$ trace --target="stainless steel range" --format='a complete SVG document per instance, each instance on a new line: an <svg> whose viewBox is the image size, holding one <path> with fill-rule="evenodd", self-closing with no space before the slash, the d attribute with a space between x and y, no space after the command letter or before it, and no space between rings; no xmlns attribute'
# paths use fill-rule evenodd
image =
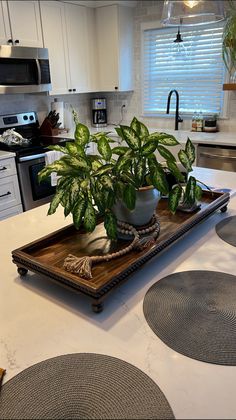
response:
<svg viewBox="0 0 236 420"><path fill-rule="evenodd" d="M38 174L45 165L45 155L48 145L54 143L53 138L49 138L40 136L39 127L37 116L34 112L15 114L0 116L0 135L8 129L15 128L15 131L21 134L25 138L29 140L27 144L21 145L10 145L0 142L0 150L5 150L13 152L16 154L16 164L21 195L22 199L22 203L24 211L28 210L46 203L50 201L55 191L55 187L51 187L51 178L39 184L38 179ZM60 143L64 143L65 139L60 139Z"/></svg>

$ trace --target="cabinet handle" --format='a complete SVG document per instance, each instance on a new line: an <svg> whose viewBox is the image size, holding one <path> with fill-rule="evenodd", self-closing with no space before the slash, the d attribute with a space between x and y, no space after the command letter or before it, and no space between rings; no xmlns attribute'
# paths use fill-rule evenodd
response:
<svg viewBox="0 0 236 420"><path fill-rule="evenodd" d="M9 43L7 44L13 44L13 40L11 39L10 38L7 42Z"/></svg>
<svg viewBox="0 0 236 420"><path fill-rule="evenodd" d="M0 199L1 198L5 196L11 195L11 193L9 190L7 193L0 195Z"/></svg>
<svg viewBox="0 0 236 420"><path fill-rule="evenodd" d="M75 90L77 89L73 89L73 92L77 91Z"/></svg>
<svg viewBox="0 0 236 420"><path fill-rule="evenodd" d="M68 89L69 92L72 92L72 89Z"/></svg>
<svg viewBox="0 0 236 420"><path fill-rule="evenodd" d="M15 44L19 44L20 41L19 40L15 40L14 42Z"/></svg>
<svg viewBox="0 0 236 420"><path fill-rule="evenodd" d="M6 170L8 169L4 166L0 168L0 171Z"/></svg>
<svg viewBox="0 0 236 420"><path fill-rule="evenodd" d="M118 90L118 86L115 86L115 90Z"/></svg>

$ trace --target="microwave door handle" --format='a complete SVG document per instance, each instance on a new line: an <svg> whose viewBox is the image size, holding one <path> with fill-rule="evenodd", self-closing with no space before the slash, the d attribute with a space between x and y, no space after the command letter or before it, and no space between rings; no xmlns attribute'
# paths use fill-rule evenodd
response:
<svg viewBox="0 0 236 420"><path fill-rule="evenodd" d="M38 77L38 85L42 84L41 83L41 69L40 64L38 59L35 60L36 64Z"/></svg>

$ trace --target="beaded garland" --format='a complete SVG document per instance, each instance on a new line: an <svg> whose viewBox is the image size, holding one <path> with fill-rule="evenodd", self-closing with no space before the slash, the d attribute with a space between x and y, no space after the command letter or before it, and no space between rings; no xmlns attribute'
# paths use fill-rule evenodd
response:
<svg viewBox="0 0 236 420"><path fill-rule="evenodd" d="M77 274L81 277L87 279L92 279L92 263L98 263L104 261L108 261L122 256L134 249L140 251L154 244L159 234L160 230L160 223L156 215L153 215L149 226L145 228L140 227L140 228L135 227L129 224L118 220L117 222L118 226L118 231L122 234L132 236L134 237L131 243L126 247L116 252L102 256L91 256L77 257L71 254L66 257L64 261L63 268L68 271Z"/></svg>

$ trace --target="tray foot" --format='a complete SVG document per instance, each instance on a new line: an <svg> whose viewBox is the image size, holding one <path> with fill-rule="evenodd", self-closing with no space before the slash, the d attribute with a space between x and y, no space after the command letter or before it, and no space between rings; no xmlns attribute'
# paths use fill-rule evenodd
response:
<svg viewBox="0 0 236 420"><path fill-rule="evenodd" d="M227 211L227 205L223 207L219 210L223 213Z"/></svg>
<svg viewBox="0 0 236 420"><path fill-rule="evenodd" d="M100 303L92 303L91 307L92 305L92 308L93 312L98 313L102 312L103 310L103 302L98 302Z"/></svg>
<svg viewBox="0 0 236 420"><path fill-rule="evenodd" d="M18 267L18 269L17 270L20 275L21 276L25 276L28 272L28 270L22 267Z"/></svg>

